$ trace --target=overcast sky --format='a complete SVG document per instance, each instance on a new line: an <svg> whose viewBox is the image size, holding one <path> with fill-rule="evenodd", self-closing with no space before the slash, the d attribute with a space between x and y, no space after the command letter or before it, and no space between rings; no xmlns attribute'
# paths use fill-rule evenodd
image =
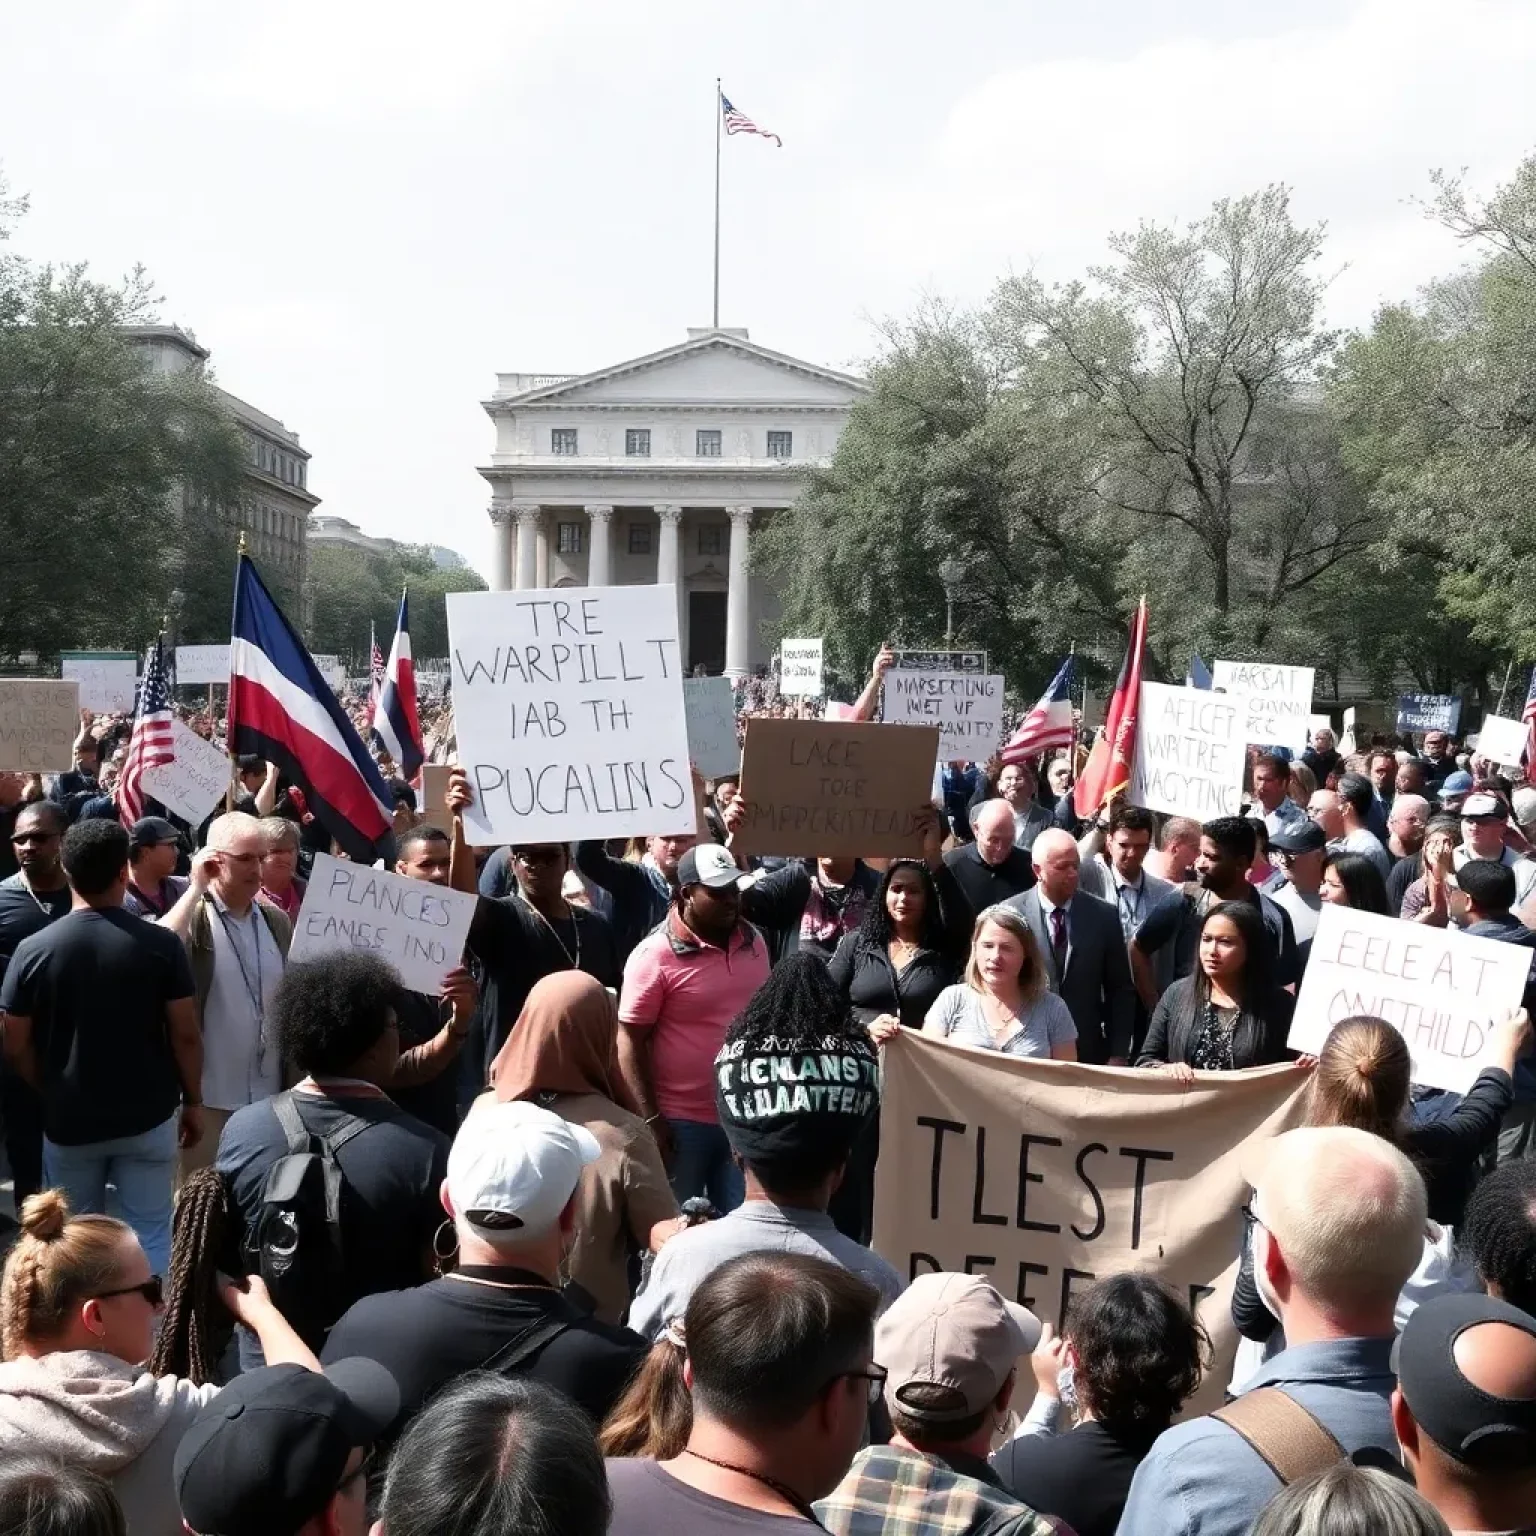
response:
<svg viewBox="0 0 1536 1536"><path fill-rule="evenodd" d="M144 262L165 298L161 313L209 346L220 383L300 432L322 507L376 534L450 544L483 570L489 557L488 489L474 468L488 459L494 433L481 408L499 370L581 372L671 344L709 318L714 83L785 145L739 136L724 145L723 319L778 350L848 369L872 353L874 319L909 310L925 292L974 301L1010 268L1069 278L1102 254L1105 234L1146 217L1175 220L1275 179L1293 184L1298 217L1329 223L1330 320L1350 326L1462 258L1413 205L1432 167L1464 168L1483 186L1505 178L1536 143L1536 3L1526 0L950 0L760 0L756 5L592 0L263 0L76 0L70 5L9 6L0 29L0 168L33 205L15 243L35 258L88 260L105 276Z"/></svg>

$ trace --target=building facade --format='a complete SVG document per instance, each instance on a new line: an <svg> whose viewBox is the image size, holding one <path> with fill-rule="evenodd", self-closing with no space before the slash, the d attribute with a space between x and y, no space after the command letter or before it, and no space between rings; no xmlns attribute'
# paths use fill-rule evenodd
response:
<svg viewBox="0 0 1536 1536"><path fill-rule="evenodd" d="M403 547L401 542L390 538L370 536L349 520L334 515L321 515L310 518L308 525L308 542L312 545L343 544L379 553L391 553ZM442 546L424 544L420 547L425 549L438 570L459 570L467 568L466 560L455 551Z"/></svg>
<svg viewBox="0 0 1536 1536"><path fill-rule="evenodd" d="M497 427L492 461L479 469L492 490L493 553L489 582L493 590L660 583L678 588L681 649L689 667L738 677L769 660L761 625L777 616L776 597L751 567L752 530L794 502L810 469L828 463L853 403L866 391L863 380L762 348L742 329L697 329L681 344L583 375L499 374L496 394L483 405Z"/></svg>

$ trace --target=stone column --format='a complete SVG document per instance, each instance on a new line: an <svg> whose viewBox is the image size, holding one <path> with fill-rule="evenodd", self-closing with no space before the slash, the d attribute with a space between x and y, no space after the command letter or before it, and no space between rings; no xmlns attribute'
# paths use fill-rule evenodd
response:
<svg viewBox="0 0 1536 1536"><path fill-rule="evenodd" d="M610 530L614 507L610 504L588 504L585 508L590 523L587 585L595 587L611 584L611 549Z"/></svg>
<svg viewBox="0 0 1536 1536"><path fill-rule="evenodd" d="M725 675L734 680L746 676L749 670L750 648L749 537L752 507L738 505L726 508L731 522L725 646Z"/></svg>
<svg viewBox="0 0 1536 1536"><path fill-rule="evenodd" d="M531 590L536 588L536 537L542 509L536 502L513 502L513 510L517 525L517 551L516 590Z"/></svg>
<svg viewBox="0 0 1536 1536"><path fill-rule="evenodd" d="M513 553L513 519L510 501L496 497L491 503L490 516L493 526L493 555L489 586L492 591L510 590L512 583Z"/></svg>
<svg viewBox="0 0 1536 1536"><path fill-rule="evenodd" d="M535 550L535 584L540 589L547 589L551 586L550 575L550 531L548 514L541 509L536 523Z"/></svg>
<svg viewBox="0 0 1536 1536"><path fill-rule="evenodd" d="M657 559L656 584L675 584L681 590L681 532L682 510L681 506L664 504L654 507L660 523Z"/></svg>

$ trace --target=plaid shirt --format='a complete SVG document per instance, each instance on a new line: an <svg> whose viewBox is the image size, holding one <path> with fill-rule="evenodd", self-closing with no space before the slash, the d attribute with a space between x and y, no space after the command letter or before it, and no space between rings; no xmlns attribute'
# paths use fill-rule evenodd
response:
<svg viewBox="0 0 1536 1536"><path fill-rule="evenodd" d="M1004 1490L984 1463L975 1464L991 1481L963 1474L939 1457L889 1445L869 1447L858 1454L839 1486L814 1508L833 1536L1073 1536L1069 1529L1052 1517L1040 1515Z"/></svg>

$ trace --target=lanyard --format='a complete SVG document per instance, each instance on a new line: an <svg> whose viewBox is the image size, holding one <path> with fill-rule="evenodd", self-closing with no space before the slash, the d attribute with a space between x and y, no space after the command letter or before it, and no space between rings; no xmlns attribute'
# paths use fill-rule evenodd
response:
<svg viewBox="0 0 1536 1536"><path fill-rule="evenodd" d="M264 922L253 903L248 920L252 923L252 934L254 941L254 985L233 926L223 908L215 907L240 972L245 991L252 1004L257 1022L256 1062L259 1070L263 1066L266 1042L261 949L261 932Z"/></svg>

